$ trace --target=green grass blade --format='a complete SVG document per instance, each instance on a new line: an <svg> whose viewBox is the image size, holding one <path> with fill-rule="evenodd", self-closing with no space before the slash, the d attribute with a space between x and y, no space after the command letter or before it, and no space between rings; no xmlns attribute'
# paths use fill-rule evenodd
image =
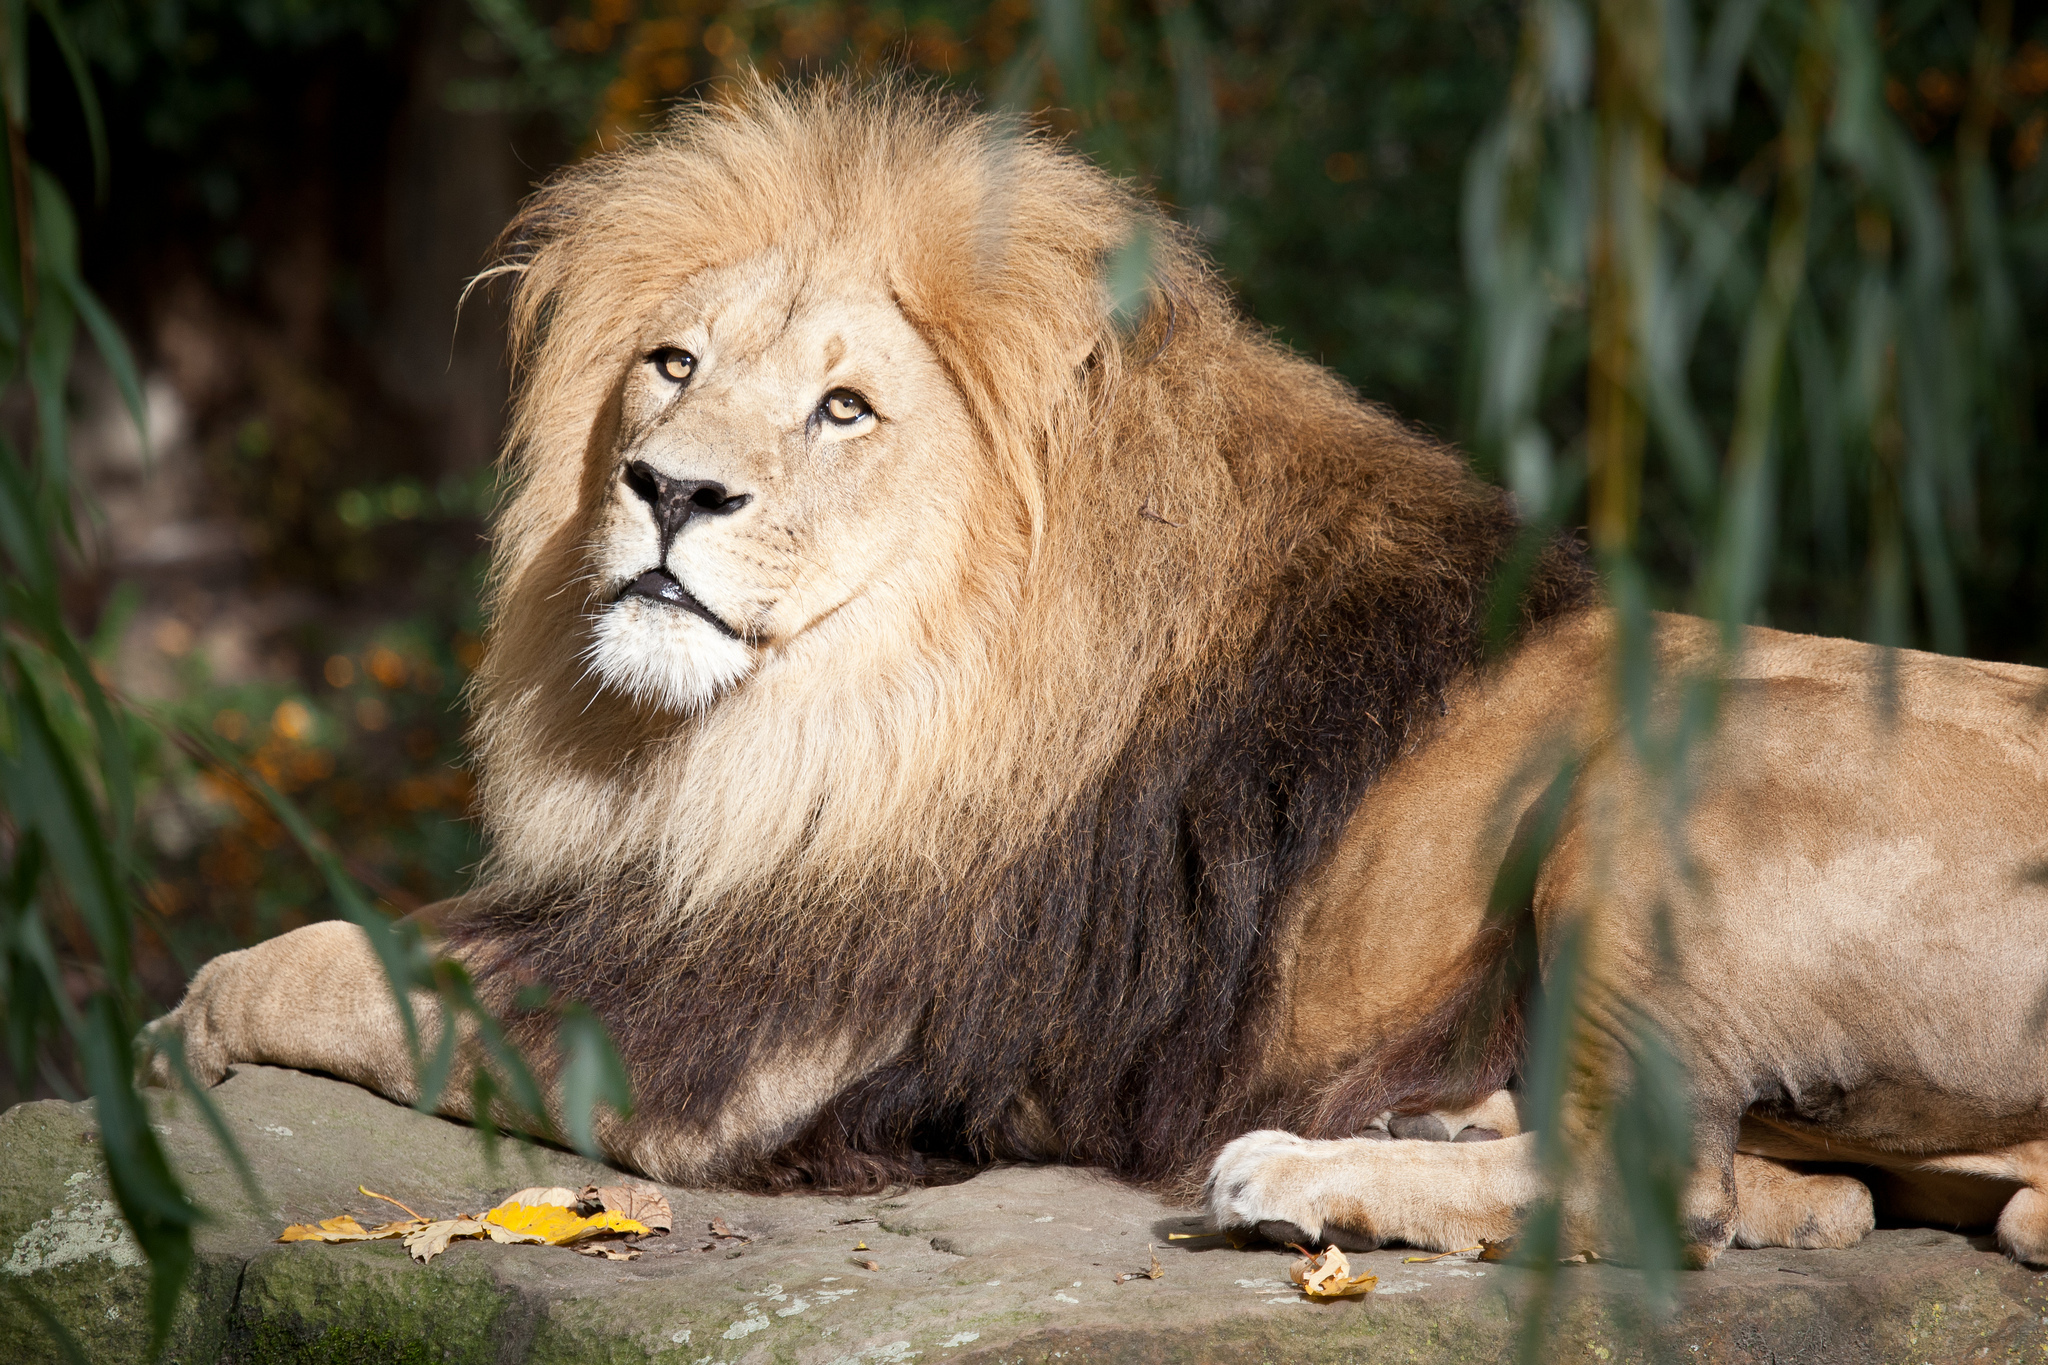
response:
<svg viewBox="0 0 2048 1365"><path fill-rule="evenodd" d="M103 204L107 198L110 164L103 114L87 65L61 9L53 0L35 0L35 9L44 18L69 72L83 114L94 170L95 201Z"/></svg>

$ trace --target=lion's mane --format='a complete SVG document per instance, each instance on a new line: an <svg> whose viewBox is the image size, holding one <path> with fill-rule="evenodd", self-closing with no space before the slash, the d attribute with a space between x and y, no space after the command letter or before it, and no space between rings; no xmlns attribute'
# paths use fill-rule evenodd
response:
<svg viewBox="0 0 2048 1365"><path fill-rule="evenodd" d="M507 460L516 491L496 526L492 642L474 694L482 808L493 852L474 911L452 935L503 1005L517 983L543 979L588 1002L612 1029L634 1077L640 1122L702 1122L764 1051L841 1027L910 1039L901 1057L723 1176L850 1188L928 1172L932 1154L977 1160L1031 1149L1017 1124L1055 1135L1062 1156L1144 1178L1176 1178L1268 1096L1250 1093L1251 1034L1279 967L1271 953L1295 889L1382 771L1438 712L1446 685L1478 662L1485 587L1518 533L1508 502L1448 450L1409 430L1246 323L1183 232L1125 187L1049 139L919 89L822 82L790 90L748 83L631 148L572 167L534 195L505 235L519 381ZM609 477L617 388L639 324L694 272L773 251L804 261L827 243L859 245L957 385L981 438L960 460L990 491L976 513L977 560L920 606L918 641L900 656L838 667L770 663L701 715L662 715L599 687L580 666L592 601L586 522ZM1106 283L1119 252L1141 235L1150 242L1151 287L1121 315ZM1585 582L1569 555L1550 559L1524 609L1542 618L1580 599Z"/></svg>

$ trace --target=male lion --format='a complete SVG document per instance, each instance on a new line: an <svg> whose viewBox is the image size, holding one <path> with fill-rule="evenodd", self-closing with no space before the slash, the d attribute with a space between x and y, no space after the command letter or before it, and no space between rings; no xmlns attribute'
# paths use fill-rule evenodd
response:
<svg viewBox="0 0 2048 1365"><path fill-rule="evenodd" d="M1248 325L1182 233L1080 157L927 93L826 83L786 92L752 84L642 144L568 170L530 200L504 238L521 378L507 457L518 491L497 522L492 645L475 687L475 742L491 857L474 891L434 916L445 948L543 1058L545 1029L515 1006L524 985L549 982L589 1002L622 1048L638 1107L597 1130L615 1160L667 1181L863 1187L998 1158L1090 1163L1147 1182L1190 1181L1214 1158L1208 1199L1222 1225L1445 1248L1506 1234L1543 1185L1504 1088L1521 1065L1527 966L1587 928L1580 1057L1562 1123L1586 1135L1650 1038L1689 1076L1692 1162L1683 1208L1697 1259L1740 1244L1847 1245L1872 1224L1866 1187L1774 1161L1812 1156L1989 1175L2011 1251L2048 1257L2041 999L2048 892L2031 879L2047 785L2034 707L2048 673L1918 655L1899 656L1889 709L1871 705L1878 652L1854 643L1747 632L1684 806L1668 806L1606 703L1613 628L1569 546L1539 558L1512 650L1488 664L1480 642L1486 588L1519 533L1507 499L1463 464ZM362 933L326 922L210 963L168 1020L205 1078L240 1060L322 1069L406 1100L418 1083ZM1670 618L1656 644L1664 677L1717 666L1717 631ZM1121 310L1105 282L1119 250L1150 240L1150 291ZM1528 894L1502 899L1504 866L1540 854ZM1597 1241L1594 1175L1565 1200ZM459 1075L442 1108L467 1112Z"/></svg>

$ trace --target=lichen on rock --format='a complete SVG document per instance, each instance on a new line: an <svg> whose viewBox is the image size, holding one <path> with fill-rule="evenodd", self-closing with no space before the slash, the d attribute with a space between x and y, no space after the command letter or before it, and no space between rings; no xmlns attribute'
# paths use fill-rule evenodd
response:
<svg viewBox="0 0 2048 1365"><path fill-rule="evenodd" d="M57 1207L16 1239L7 1262L0 1264L0 1271L13 1276L24 1276L101 1256L117 1267L140 1266L145 1258L114 1201L97 1198L72 1207Z"/></svg>

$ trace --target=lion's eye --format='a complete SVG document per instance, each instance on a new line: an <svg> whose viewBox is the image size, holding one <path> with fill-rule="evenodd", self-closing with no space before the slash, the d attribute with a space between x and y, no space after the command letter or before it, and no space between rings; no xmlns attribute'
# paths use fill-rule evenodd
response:
<svg viewBox="0 0 2048 1365"><path fill-rule="evenodd" d="M662 348L651 352L647 359L662 378L678 384L685 382L692 376L697 359L688 352L674 348Z"/></svg>
<svg viewBox="0 0 2048 1365"><path fill-rule="evenodd" d="M827 395L821 407L822 413L833 423L843 426L851 426L872 414L872 409L864 399L851 391L840 389Z"/></svg>

